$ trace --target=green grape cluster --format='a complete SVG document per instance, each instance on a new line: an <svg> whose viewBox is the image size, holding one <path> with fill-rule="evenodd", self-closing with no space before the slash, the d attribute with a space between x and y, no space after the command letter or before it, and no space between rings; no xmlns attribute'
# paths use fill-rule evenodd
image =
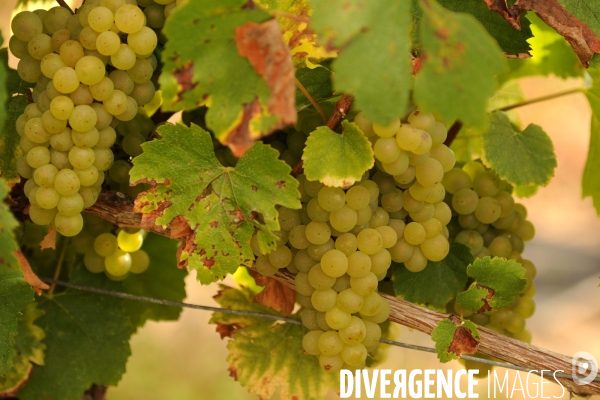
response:
<svg viewBox="0 0 600 400"><path fill-rule="evenodd" d="M158 39L154 30L146 25L146 15L134 0L89 0L73 15L63 7L19 13L15 16L11 25L13 33L9 45L11 52L20 60L16 71L25 82L36 83L32 96L34 101L16 121L16 129L21 137L20 144L23 154L17 161L18 173L27 180L25 192L31 204L30 215L33 222L42 225L53 223L60 234L74 237L83 227L82 210L94 204L100 192L107 171L113 165L114 155L111 149L117 138L115 130L120 121L130 121L136 117L139 107L149 103L155 96L155 86L151 79L158 63L154 53Z"/></svg>
<svg viewBox="0 0 600 400"><path fill-rule="evenodd" d="M527 220L527 210L522 204L516 203L511 193L511 186L494 172L478 161L473 161L451 170L444 177L443 182L448 194L446 200L455 215L449 225L452 240L467 245L475 257L480 258L488 256L517 260L525 269L526 285L519 297L510 307L496 311L466 316L481 325L526 342L531 342L531 333L525 328L525 320L533 315L536 307L532 297L535 293L535 284L533 283L536 273L535 265L529 260L522 258L521 254L524 250L524 243L534 238L535 230L533 224Z"/></svg>
<svg viewBox="0 0 600 400"><path fill-rule="evenodd" d="M272 276L280 269L285 268L296 275L297 302L303 307L301 314L303 323L310 331L303 340L304 349L308 354L317 355L323 368L328 371L364 366L368 353L376 350L381 334L380 324L389 318L390 304L377 293L379 282L386 278L392 259L390 251L396 244L405 224L403 220L391 218L390 213L379 206L381 192L386 190L386 181L370 180L367 173L362 181L346 189L327 187L320 183L307 180L304 175L298 176L303 207L300 211L279 207L279 221L281 229L276 249L267 255L262 254L257 236L252 237L251 246L256 258L255 267L263 275Z"/></svg>
<svg viewBox="0 0 600 400"><path fill-rule="evenodd" d="M455 166L455 155L444 143L447 136L446 126L434 118L433 114L421 112L417 110L408 115L406 119L398 119L385 126L372 122L361 112L356 115L354 121L371 141L376 159L376 167L379 171L374 177L382 189L381 206L401 220L408 218L399 236L400 241L390 250L393 260L404 264L409 271L418 272L426 268L428 260L439 261L445 258L449 251L449 233L446 227L451 218L451 211L444 201L446 190L442 182L443 176Z"/></svg>
<svg viewBox="0 0 600 400"><path fill-rule="evenodd" d="M116 235L112 233L113 225L103 219L89 215L85 215L85 229L72 238L72 244L76 252L83 255L83 264L88 271L95 274L104 272L109 279L116 281L121 281L127 278L130 273L140 274L146 271L149 266L150 260L148 254L141 248L148 233L144 230L134 230L118 229Z"/></svg>

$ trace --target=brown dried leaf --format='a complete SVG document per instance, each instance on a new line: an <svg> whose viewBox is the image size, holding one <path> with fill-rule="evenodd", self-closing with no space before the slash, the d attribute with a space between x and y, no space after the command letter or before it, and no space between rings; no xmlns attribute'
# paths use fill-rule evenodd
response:
<svg viewBox="0 0 600 400"><path fill-rule="evenodd" d="M517 0L511 7L507 7L506 0L484 0L489 9L497 12L501 15L516 29L521 29L520 19L523 11L533 11L547 24L554 29L568 41L584 66L589 67L589 60L593 57L595 53L600 53L600 40L592 30L572 14L556 0Z"/></svg>
<svg viewBox="0 0 600 400"><path fill-rule="evenodd" d="M463 354L475 354L479 343L472 335L471 331L463 326L460 326L456 329L453 340L449 347L448 346L448 351L460 356Z"/></svg>
<svg viewBox="0 0 600 400"><path fill-rule="evenodd" d="M29 263L20 250L16 250L14 254L19 262L24 275L24 279L29 283L36 292L38 296L41 295L42 291L49 289L49 286L40 280L34 272L33 272Z"/></svg>
<svg viewBox="0 0 600 400"><path fill-rule="evenodd" d="M264 79L271 92L267 105L270 114L280 117L280 121L272 130L296 123L297 115L295 108L295 96L294 69L289 48L283 40L279 25L276 18L261 24L249 22L236 28L235 40L237 45L238 51L242 57L246 57L254 68ZM256 114L260 112L260 105L257 98L253 103L245 106L242 120L236 129L230 133L227 140L234 154L239 158L251 146L253 139L250 131L249 120Z"/></svg>
<svg viewBox="0 0 600 400"><path fill-rule="evenodd" d="M260 293L255 296L255 301L264 306L267 306L277 311L282 312L285 317L291 314L294 308L296 296L296 292L279 281L273 278L263 276L254 271L250 271L257 285L266 287Z"/></svg>
<svg viewBox="0 0 600 400"><path fill-rule="evenodd" d="M50 224L49 227L48 231L44 238L40 243L40 248L41 250L50 249L56 249L56 237L57 233L56 229L53 224Z"/></svg>

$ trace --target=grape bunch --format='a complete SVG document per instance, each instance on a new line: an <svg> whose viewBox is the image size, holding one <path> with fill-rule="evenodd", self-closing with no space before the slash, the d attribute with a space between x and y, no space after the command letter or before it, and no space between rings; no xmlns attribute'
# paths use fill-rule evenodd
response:
<svg viewBox="0 0 600 400"><path fill-rule="evenodd" d="M446 200L456 214L449 226L452 233L451 237L454 241L467 245L475 257L481 258L488 256L517 260L525 269L525 277L527 283L520 296L510 307L493 312L471 315L467 312L462 311L469 318L481 325L523 341L531 342L531 335L525 326L525 320L533 315L536 306L532 298L535 293L534 279L536 274L535 265L529 260L522 258L521 254L524 249L524 243L534 238L535 230L533 224L527 220L527 210L522 204L516 203L511 193L511 186L494 172L478 161L473 161L451 170L444 176L443 183L449 195Z"/></svg>
<svg viewBox="0 0 600 400"><path fill-rule="evenodd" d="M327 187L320 183L307 180L303 174L299 176L303 207L300 211L279 207L279 221L281 229L276 249L267 255L262 254L256 235L252 238L251 247L256 256L255 267L262 275L271 276L284 267L295 275L297 301L302 307L301 316L303 323L310 331L303 339L303 347L308 354L317 355L323 368L328 371L337 371L343 367L363 367L368 354L376 349L382 333L379 325L388 319L390 311L389 303L377 293L378 283L385 278L392 261L390 251L397 243L399 234L404 228L404 221L390 217L390 213L379 206L381 187L375 180L368 179L368 173L361 182L347 189Z"/></svg>
<svg viewBox="0 0 600 400"><path fill-rule="evenodd" d="M149 266L150 260L148 254L141 248L148 232L144 230L131 230L123 229L117 230L116 235L112 233L113 225L105 220L86 214L85 219L85 229L72 238L72 245L76 252L83 255L83 264L88 271L95 274L104 272L109 279L116 281L121 281L127 278L130 273L140 274L146 271Z"/></svg>
<svg viewBox="0 0 600 400"><path fill-rule="evenodd" d="M52 223L63 236L73 236L80 232L83 226L82 210L94 204L100 192L107 171L113 166L114 155L111 149L117 138L115 130L120 121L130 121L136 117L139 107L149 103L155 96L155 86L151 79L158 62L153 53L158 41L155 31L146 25L146 17L142 9L132 0L88 0L74 16L65 8L59 7L31 12L25 11L16 15L11 24L13 32L9 45L11 52L20 59L17 70L22 80L36 84L32 94L34 101L15 122L23 154L17 161L18 172L26 179L25 192L31 204L29 213L33 222L42 225Z"/></svg>
<svg viewBox="0 0 600 400"><path fill-rule="evenodd" d="M379 170L372 179L377 180L382 192L381 204L383 208L395 214L398 219L403 220L408 217L407 221L399 235L399 241L390 251L394 261L404 264L409 271L418 272L426 268L428 260L439 261L445 258L449 251L449 233L446 225L451 221L451 210L444 201L446 190L442 182L443 176L455 166L455 155L444 143L447 136L446 126L435 119L433 115L415 110L404 120L397 119L386 126L370 122L362 111L356 115L354 121L371 141L376 159L376 168Z"/></svg>

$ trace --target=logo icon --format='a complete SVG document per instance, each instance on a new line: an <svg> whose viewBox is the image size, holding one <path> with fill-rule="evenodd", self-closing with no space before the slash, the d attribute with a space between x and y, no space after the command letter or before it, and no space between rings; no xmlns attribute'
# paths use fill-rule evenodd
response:
<svg viewBox="0 0 600 400"><path fill-rule="evenodd" d="M594 356L589 353L583 351L579 351L574 354L572 360L572 375L574 383L578 385L586 385L593 381L596 377L598 373L598 364Z"/></svg>

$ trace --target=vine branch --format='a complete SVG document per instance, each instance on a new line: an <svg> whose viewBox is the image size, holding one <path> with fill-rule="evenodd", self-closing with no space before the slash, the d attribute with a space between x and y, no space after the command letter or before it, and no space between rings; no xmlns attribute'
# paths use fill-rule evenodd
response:
<svg viewBox="0 0 600 400"><path fill-rule="evenodd" d="M448 132L447 137L444 143L446 146L450 147L452 143L456 138L463 126L462 122L458 121L457 121L449 128Z"/></svg>
<svg viewBox="0 0 600 400"><path fill-rule="evenodd" d="M513 104L493 110L494 111L508 111L520 107L536 103L553 99L572 94L576 93L580 93L585 90L581 88L575 88L559 92L531 99L526 100L518 103Z"/></svg>

